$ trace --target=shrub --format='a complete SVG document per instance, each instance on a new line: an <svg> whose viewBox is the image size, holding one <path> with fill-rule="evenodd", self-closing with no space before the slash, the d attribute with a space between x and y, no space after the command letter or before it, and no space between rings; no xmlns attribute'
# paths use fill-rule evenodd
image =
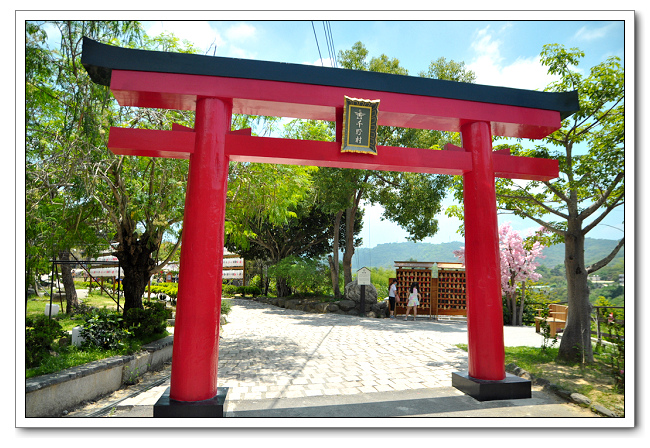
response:
<svg viewBox="0 0 650 448"><path fill-rule="evenodd" d="M123 318L119 312L114 311L105 308L101 309L94 309L85 316L85 321L79 335L85 339L81 347L95 347L106 350L120 350L125 348L128 344L127 339L131 333L123 326Z"/></svg>
<svg viewBox="0 0 650 448"><path fill-rule="evenodd" d="M291 256L281 260L279 263L269 268L268 276L287 279L293 292L305 294L310 293L322 294L331 287L329 268L323 261L319 260L303 259L295 256Z"/></svg>
<svg viewBox="0 0 650 448"><path fill-rule="evenodd" d="M77 304L72 310L71 317L71 318L75 319L76 318L83 318L97 308L92 306L87 303L82 303Z"/></svg>
<svg viewBox="0 0 650 448"><path fill-rule="evenodd" d="M58 321L49 318L46 316L42 315L34 318L26 318L26 367L34 367L39 365L45 358L49 356L50 351L54 348L56 340L68 334L62 328Z"/></svg>
<svg viewBox="0 0 650 448"><path fill-rule="evenodd" d="M124 324L136 338L142 338L166 332L168 314L164 303L148 301L144 303L144 309L132 308L126 311L124 317Z"/></svg>
<svg viewBox="0 0 650 448"><path fill-rule="evenodd" d="M240 286L236 288L237 293L244 295L253 296L257 296L261 295L261 289L255 286Z"/></svg>
<svg viewBox="0 0 650 448"><path fill-rule="evenodd" d="M222 296L227 297L232 297L237 293L237 289L238 287L234 285L229 285L226 284L222 285Z"/></svg>
<svg viewBox="0 0 650 448"><path fill-rule="evenodd" d="M164 294L172 298L177 298L178 292L178 283L168 282L153 284L151 286L151 292L154 294Z"/></svg>
<svg viewBox="0 0 650 448"><path fill-rule="evenodd" d="M221 301L221 315L224 316L230 313L232 306L231 301L227 299Z"/></svg>

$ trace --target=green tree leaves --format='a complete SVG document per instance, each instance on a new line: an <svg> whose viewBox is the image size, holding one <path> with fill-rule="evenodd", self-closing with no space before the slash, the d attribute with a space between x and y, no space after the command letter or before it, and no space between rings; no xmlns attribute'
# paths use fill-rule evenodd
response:
<svg viewBox="0 0 650 448"><path fill-rule="evenodd" d="M590 266L584 266L584 239L586 234L601 222L614 209L624 204L624 73L618 58L610 58L590 69L587 77L575 70L585 53L576 48L567 49L560 45L544 45L540 62L548 67L550 73L561 78L547 87L547 91L578 90L581 110L563 121L562 127L544 140L545 146L537 145L531 150L525 150L520 146L515 146L515 154L554 158L559 161L560 177L552 181L523 183L503 179L497 180L497 199L501 208L537 222L556 235L555 242L562 238L566 245L566 271L568 286L567 290L570 314L560 348L560 357L567 360L593 360L588 332L582 330L588 328L590 311L587 275L606 265L620 249L625 239L607 256Z"/></svg>

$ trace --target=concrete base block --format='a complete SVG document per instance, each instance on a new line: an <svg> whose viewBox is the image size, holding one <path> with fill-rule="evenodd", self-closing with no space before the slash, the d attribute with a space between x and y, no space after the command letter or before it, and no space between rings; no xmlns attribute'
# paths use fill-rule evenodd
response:
<svg viewBox="0 0 650 448"><path fill-rule="evenodd" d="M186 402L173 400L169 398L170 390L168 387L159 399L154 406L154 418L220 418L225 416L226 408L226 401L229 388L225 387L219 387L217 391L217 395L211 399L193 402Z"/></svg>
<svg viewBox="0 0 650 448"><path fill-rule="evenodd" d="M452 372L452 386L456 388L479 401L518 399L532 398L531 385L531 381L508 373L507 372L505 380L483 380L470 377L467 372Z"/></svg>
<svg viewBox="0 0 650 448"><path fill-rule="evenodd" d="M82 326L77 326L72 329L72 344L76 346L80 346L84 341L85 340L81 335Z"/></svg>
<svg viewBox="0 0 650 448"><path fill-rule="evenodd" d="M58 304L54 304L50 305L51 304L46 304L44 314L49 317L51 311L51 316L55 316L58 315L59 311L59 306Z"/></svg>

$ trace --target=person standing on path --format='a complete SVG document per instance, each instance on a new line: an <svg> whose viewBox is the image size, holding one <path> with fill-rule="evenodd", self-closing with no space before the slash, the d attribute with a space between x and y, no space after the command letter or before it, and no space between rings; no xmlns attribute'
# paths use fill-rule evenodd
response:
<svg viewBox="0 0 650 448"><path fill-rule="evenodd" d="M397 291L397 281L395 278L391 283L389 290L389 303L390 317L391 319L395 319L395 315L394 314L396 305L396 301L399 301L399 297Z"/></svg>
<svg viewBox="0 0 650 448"><path fill-rule="evenodd" d="M419 286L417 282L413 282L410 287L410 294L408 298L406 313L404 320L406 321L408 317L410 311L412 308L414 316L414 321L417 316L417 306L419 302L420 295L418 290Z"/></svg>

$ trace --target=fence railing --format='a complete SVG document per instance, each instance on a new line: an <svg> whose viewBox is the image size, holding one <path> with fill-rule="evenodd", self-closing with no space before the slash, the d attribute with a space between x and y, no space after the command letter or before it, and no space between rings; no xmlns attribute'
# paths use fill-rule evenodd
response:
<svg viewBox="0 0 650 448"><path fill-rule="evenodd" d="M595 325L595 330L591 330L591 334L596 337L598 342L602 342L603 337L605 334L603 327L606 327L608 323L614 323L624 327L625 320L615 316L613 312L609 312L606 310L624 310L625 306L611 306L592 306L592 313L591 318ZM542 308L540 307L548 306L548 302L527 302L527 306L537 307ZM612 334L608 331L606 335L613 339L620 336L616 334ZM568 305L568 302L558 302L559 304Z"/></svg>
<svg viewBox="0 0 650 448"><path fill-rule="evenodd" d="M625 321L624 319L617 319L613 312L611 313L606 312L601 312L601 310L609 310L620 309L624 310L626 307L616 306L593 306L592 319L596 325L596 330L590 333L597 335L596 336L598 343L602 342L603 333L601 329L601 323L604 324L615 323L620 325L624 327ZM609 335L611 338L619 336L617 335L613 335L610 333Z"/></svg>

